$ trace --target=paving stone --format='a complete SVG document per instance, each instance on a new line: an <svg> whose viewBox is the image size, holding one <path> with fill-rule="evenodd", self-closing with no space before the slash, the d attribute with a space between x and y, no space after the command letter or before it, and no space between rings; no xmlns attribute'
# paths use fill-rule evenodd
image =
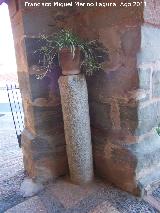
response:
<svg viewBox="0 0 160 213"><path fill-rule="evenodd" d="M11 113L4 113L6 114L2 117L0 117L0 161L0 171L1 169L0 176L0 182L12 177L14 177L17 173L18 172L23 169L23 165L22 154L21 150L19 148L17 140L13 123Z"/></svg>
<svg viewBox="0 0 160 213"><path fill-rule="evenodd" d="M157 199L152 196L152 195L148 195L144 197L144 200L147 202L153 207L157 210L158 210L159 213L160 211L160 199Z"/></svg>
<svg viewBox="0 0 160 213"><path fill-rule="evenodd" d="M53 196L62 203L65 208L70 208L74 206L80 202L82 200L86 198L97 191L98 190L103 186L105 186L101 183L92 183L82 186L77 185L73 184L70 182L66 180L67 181L62 180L58 180L56 184L51 186L50 191L51 191Z"/></svg>
<svg viewBox="0 0 160 213"><path fill-rule="evenodd" d="M107 202L104 202L96 207L95 209L89 212L90 213L120 213L117 209L113 207L110 203L106 201Z"/></svg>
<svg viewBox="0 0 160 213"><path fill-rule="evenodd" d="M2 213L8 209L21 202L25 200L24 199L19 193L19 188L22 181L24 177L23 161L22 156L22 152L18 145L11 113L5 112L4 111L4 116L0 117L0 136L1 134L0 141L0 213ZM0 110L2 109L1 107Z"/></svg>
<svg viewBox="0 0 160 213"><path fill-rule="evenodd" d="M36 195L35 197L33 197L26 201L6 211L5 213L47 213L47 211L44 206L40 200Z"/></svg>

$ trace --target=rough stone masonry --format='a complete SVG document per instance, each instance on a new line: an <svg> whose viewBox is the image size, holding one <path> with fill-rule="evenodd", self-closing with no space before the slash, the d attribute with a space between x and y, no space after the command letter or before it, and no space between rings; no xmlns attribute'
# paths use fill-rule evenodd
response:
<svg viewBox="0 0 160 213"><path fill-rule="evenodd" d="M146 0L146 7L132 7L82 8L78 7L58 8L53 7L45 8L24 8L24 1L17 3L17 1L8 0L14 38L17 60L19 81L22 94L25 117L25 129L23 133L23 144L24 162L25 168L31 177L44 180L61 176L67 174L68 170L68 166L66 154L63 122L58 84L58 79L61 72L57 66L50 75L41 81L35 78L36 71L33 67L38 66L38 59L32 54L39 44L37 41L40 33L50 34L57 31L61 28L70 28L82 38L91 40L98 39L109 51L109 59L103 63L103 67L104 71L97 73L87 79L89 99L93 152L93 156L95 167L94 169L97 176L111 182L122 189L137 195L143 194L145 188L160 180L158 172L160 163L160 138L156 135L155 128L158 125L160 117L160 83L159 79L160 65L160 48L158 39L160 35L160 4L158 0Z"/></svg>

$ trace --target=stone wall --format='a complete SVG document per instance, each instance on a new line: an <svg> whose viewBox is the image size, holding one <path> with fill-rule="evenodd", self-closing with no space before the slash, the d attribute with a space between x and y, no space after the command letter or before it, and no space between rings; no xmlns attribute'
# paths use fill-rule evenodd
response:
<svg viewBox="0 0 160 213"><path fill-rule="evenodd" d="M25 118L25 129L22 135L22 145L24 161L24 166L28 173L33 179L37 179L43 182L56 177L67 174L68 169L68 165L67 161L65 144L63 122L62 113L59 93L58 80L60 73L59 67L55 67L53 73L49 73L44 79L40 80L36 79L37 69L37 58L34 52L39 46L40 44L38 40L39 34L44 32L49 35L53 30L53 10L47 10L41 9L36 10L24 8L24 1L19 2L18 7L15 3L15 1L10 0L8 2L14 39L15 45L18 69L18 75L20 87L22 95Z"/></svg>
<svg viewBox="0 0 160 213"><path fill-rule="evenodd" d="M22 94L25 116L25 123L26 127L23 133L23 141L24 163L27 170L30 176L44 180L65 174L67 173L67 160L66 156L62 116L58 84L58 78L60 74L59 68L55 67L54 71L41 81L35 78L37 58L31 53L37 48L39 33L49 34L63 27L70 28L80 36L91 40L98 39L109 51L109 59L103 63L104 71L97 73L91 77L87 78L89 94L90 113L92 132L92 139L94 155L95 172L98 177L102 177L119 187L134 194L138 195L158 177L155 173L159 167L159 138L155 132L155 128L158 124L160 115L159 108L159 49L158 42L159 30L156 15L150 8L154 8L151 1L146 8L138 7L131 7L125 8L121 7L95 8L52 8L48 9L40 8L24 8L24 0L18 6L14 4L12 0L8 0L17 56L19 81ZM149 19L147 13L153 14ZM145 25L144 21L150 23ZM150 26L154 22L155 26Z"/></svg>
<svg viewBox="0 0 160 213"><path fill-rule="evenodd" d="M102 42L109 48L110 57L106 65L105 72L99 73L88 80L88 84L90 101L90 110L92 130L92 140L94 147L94 152L95 168L96 174L113 183L123 189L136 194L143 194L143 189L147 188L151 185L158 182L160 178L158 172L160 164L159 152L160 150L160 139L155 130L160 120L159 99L159 52L160 48L158 40L159 36L159 30L155 12L150 9L154 7L149 3L144 9L145 18L147 11L154 15L150 16L150 24L142 22L135 22L127 23L128 19L121 24L118 23L121 18L115 23L110 23L111 26L105 26L100 30L99 37ZM156 21L155 26L153 26L153 21ZM149 18L147 18L146 22L149 22ZM102 21L100 23L107 23Z"/></svg>
<svg viewBox="0 0 160 213"><path fill-rule="evenodd" d="M94 148L94 153L95 171L97 176L100 176L120 187L135 194L139 193L136 180L136 176L137 160L135 155L131 153L130 146L131 145L137 142L137 136L135 135L138 125L138 115L139 99L143 99L143 95L141 90L139 90L139 75L137 67L137 53L139 52L141 43L141 15L140 11L133 11L135 12L134 16L129 13L132 12L128 9L123 9L122 14L120 9L118 7L116 12L113 8L112 15L115 11L114 19L109 19L107 12L105 17L100 15L101 19L97 24L96 30L99 35L99 39L109 50L109 60L104 63L104 72L97 73L96 75L88 79L88 84L90 104L90 111L92 131L92 140ZM92 17L91 21L96 22Z"/></svg>

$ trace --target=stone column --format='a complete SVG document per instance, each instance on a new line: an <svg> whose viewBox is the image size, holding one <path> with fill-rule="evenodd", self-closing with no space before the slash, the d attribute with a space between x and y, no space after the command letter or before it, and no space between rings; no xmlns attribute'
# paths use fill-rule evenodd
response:
<svg viewBox="0 0 160 213"><path fill-rule="evenodd" d="M88 182L93 180L93 172L92 149L91 143L90 120L89 115L88 98L88 94L86 82L84 75L79 75L61 76L59 79L59 83L61 98L62 107L64 123L65 136L67 147L67 152L70 172L70 176L72 181L79 184Z"/></svg>

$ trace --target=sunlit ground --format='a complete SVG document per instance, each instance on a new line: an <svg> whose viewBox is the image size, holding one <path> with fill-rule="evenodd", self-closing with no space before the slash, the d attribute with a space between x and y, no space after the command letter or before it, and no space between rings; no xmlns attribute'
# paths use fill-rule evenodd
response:
<svg viewBox="0 0 160 213"><path fill-rule="evenodd" d="M17 82L17 70L16 66L15 53L13 39L9 14L8 8L6 4L4 2L0 7L0 87L5 85L7 83L12 83Z"/></svg>

